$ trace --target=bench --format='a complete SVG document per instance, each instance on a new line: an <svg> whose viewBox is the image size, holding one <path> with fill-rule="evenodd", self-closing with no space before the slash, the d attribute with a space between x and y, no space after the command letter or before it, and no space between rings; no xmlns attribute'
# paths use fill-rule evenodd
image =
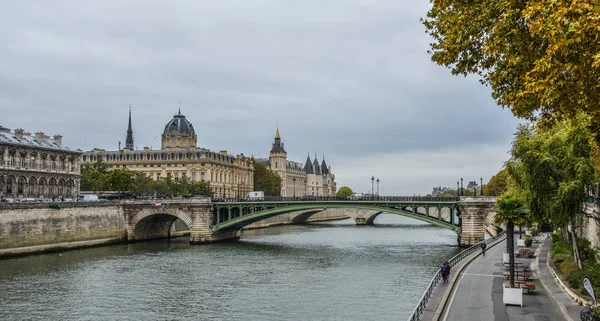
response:
<svg viewBox="0 0 600 321"><path fill-rule="evenodd" d="M526 289L528 294L534 291L535 291L536 287L535 284L527 283L526 284L522 284L521 287L522 289Z"/></svg>
<svg viewBox="0 0 600 321"><path fill-rule="evenodd" d="M515 273L515 277L516 279L521 278L524 280L529 280L529 278L533 275L531 274L533 273L516 271ZM510 279L510 272L504 272L503 275L506 279Z"/></svg>

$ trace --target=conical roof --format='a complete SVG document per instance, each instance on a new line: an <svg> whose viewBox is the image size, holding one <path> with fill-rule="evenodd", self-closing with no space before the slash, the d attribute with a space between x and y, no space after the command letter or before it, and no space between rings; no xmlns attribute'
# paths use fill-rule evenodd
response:
<svg viewBox="0 0 600 321"><path fill-rule="evenodd" d="M306 174L314 174L313 165L311 161L309 154L305 163L304 170Z"/></svg>

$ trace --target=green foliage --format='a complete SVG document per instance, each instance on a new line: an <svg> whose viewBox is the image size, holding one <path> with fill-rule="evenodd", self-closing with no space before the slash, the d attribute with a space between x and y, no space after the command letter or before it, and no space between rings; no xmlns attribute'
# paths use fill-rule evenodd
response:
<svg viewBox="0 0 600 321"><path fill-rule="evenodd" d="M496 204L497 214L495 217L495 224L499 225L504 224L511 222L517 225L524 225L525 218L524 209L524 205L521 199L515 197L509 196L504 196L497 199Z"/></svg>
<svg viewBox="0 0 600 321"><path fill-rule="evenodd" d="M529 230L532 236L534 236L538 235L538 231L537 228L533 227Z"/></svg>
<svg viewBox="0 0 600 321"><path fill-rule="evenodd" d="M253 159L252 159L254 166L254 191L264 191L265 195L270 196L281 196L281 177L269 169L262 163Z"/></svg>
<svg viewBox="0 0 600 321"><path fill-rule="evenodd" d="M48 205L48 208L53 209L57 209L57 210L61 208L59 205L60 204L52 203Z"/></svg>
<svg viewBox="0 0 600 321"><path fill-rule="evenodd" d="M344 186L340 188L336 194L339 197L347 197L355 193L349 187L345 186Z"/></svg>
<svg viewBox="0 0 600 321"><path fill-rule="evenodd" d="M555 227L570 225L578 214L586 195L585 188L593 183L594 169L591 159L590 133L588 128L589 120L583 116L578 116L576 120L561 122L551 129L535 126L520 125L516 132L511 151L511 158L506 165L510 175L510 180L514 193L523 197L534 221L540 223L548 223Z"/></svg>
<svg viewBox="0 0 600 321"><path fill-rule="evenodd" d="M597 255L589 241L581 239L577 242L584 261L583 267L583 271L579 270L578 266L573 257L573 245L564 241L561 231L552 234L553 247L551 253L552 259L557 266L564 279L568 282L571 287L577 290L582 294L588 295L582 284L582 278L587 277L591 280L596 292L600 291L600 265L597 260Z"/></svg>
<svg viewBox="0 0 600 321"><path fill-rule="evenodd" d="M179 179L173 179L169 176L159 180L154 180L142 172L137 172L122 168L109 170L101 161L99 161L91 165L84 166L81 171L81 190L98 192L103 191L130 192L138 196L150 196L169 197L181 195L194 196L198 195L207 196L212 196L212 191L208 183L204 181L197 182L193 182L185 176Z"/></svg>
<svg viewBox="0 0 600 321"><path fill-rule="evenodd" d="M507 189L507 181L509 175L507 169L504 168L491 178L488 183L483 186L484 195L489 196L499 196L505 193Z"/></svg>
<svg viewBox="0 0 600 321"><path fill-rule="evenodd" d="M512 0L492 1L431 0L432 6L423 22L429 35L433 38L430 51L433 61L449 68L456 75L476 74L480 76L481 83L491 88L493 97L500 106L510 108L514 115L532 120L540 118L544 123L552 124L563 119L573 119L579 111L594 117L594 133L599 135L600 113L598 106L600 99L600 30L598 26L599 6L592 1L558 1L550 0L528 1Z"/></svg>

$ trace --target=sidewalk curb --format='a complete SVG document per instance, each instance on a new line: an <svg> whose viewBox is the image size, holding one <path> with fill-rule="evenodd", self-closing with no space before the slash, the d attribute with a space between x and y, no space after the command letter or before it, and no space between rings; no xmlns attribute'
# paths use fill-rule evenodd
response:
<svg viewBox="0 0 600 321"><path fill-rule="evenodd" d="M457 272L455 272L452 278L448 287L444 293L441 300L439 305L437 307L436 311L433 316L432 321L439 321L441 318L443 313L446 309L448 304L448 300L450 296L454 291L455 286L458 279L462 273L465 268L474 260L481 255L481 251L478 251L467 258ZM506 239L506 236L499 239L488 245L488 249L500 243Z"/></svg>
<svg viewBox="0 0 600 321"><path fill-rule="evenodd" d="M537 267L534 271L537 279L538 279L546 291L559 308L561 312L567 321L575 321L569 315L567 311L565 306L557 300L553 293L546 284L543 279L539 275ZM566 288L552 267L547 263L550 259L550 250L547 255L546 265L557 282L562 289L576 302L580 304L577 300L573 298L574 294L576 296L570 289ZM548 239L544 239L544 240L538 247L536 251L536 255L535 264L539 269L539 253L542 246Z"/></svg>

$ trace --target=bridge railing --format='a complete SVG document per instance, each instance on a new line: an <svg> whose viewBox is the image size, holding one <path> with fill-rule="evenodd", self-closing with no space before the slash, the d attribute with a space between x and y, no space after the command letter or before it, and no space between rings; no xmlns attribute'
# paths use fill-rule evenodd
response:
<svg viewBox="0 0 600 321"><path fill-rule="evenodd" d="M305 196L289 197L268 196L257 198L212 198L212 202L259 202L264 201L287 202L301 202L324 201L356 201L379 202L401 201L412 202L410 201L419 202L455 202L460 199L457 197L443 197L421 196L365 196L356 198L333 196L318 196L309 195Z"/></svg>
<svg viewBox="0 0 600 321"><path fill-rule="evenodd" d="M426 305L430 298L435 288L442 278L440 268L438 270L430 282L422 297L413 311L412 315L409 317L408 321L415 321L420 320L421 315L425 309ZM476 244L463 251L462 251L450 259L448 262L450 266L454 266L463 259L469 256L473 253L481 250L480 244ZM485 241L486 244L490 244L499 240L504 237L504 232L500 232L496 236L489 238Z"/></svg>

